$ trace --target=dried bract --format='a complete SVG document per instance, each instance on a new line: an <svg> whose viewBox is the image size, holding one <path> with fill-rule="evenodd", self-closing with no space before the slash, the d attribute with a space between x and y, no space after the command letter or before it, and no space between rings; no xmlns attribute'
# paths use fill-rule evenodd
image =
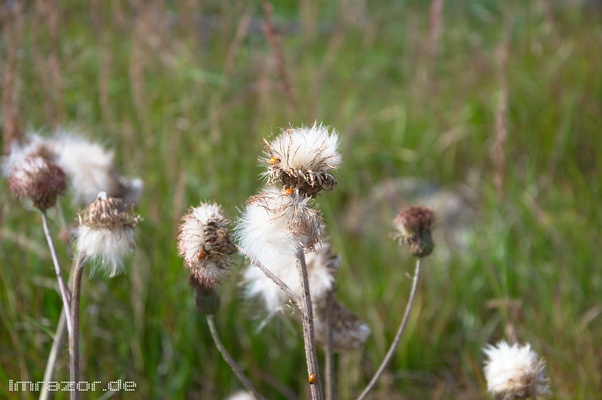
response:
<svg viewBox="0 0 602 400"><path fill-rule="evenodd" d="M133 231L140 221L140 217L125 209L123 201L118 198L107 197L106 193L101 192L93 203L87 209L80 212L78 216L79 224L76 233L76 246L79 251L84 253L87 258L100 261L100 265L111 277L121 271L123 264L123 258L132 252L135 248L135 242L133 236Z"/></svg>
<svg viewBox="0 0 602 400"><path fill-rule="evenodd" d="M337 168L342 163L342 158L337 149L340 140L336 132L329 133L327 127L316 123L310 128L303 127L283 130L281 134L270 142L265 141L264 155L258 160L263 164L267 165L268 169L264 174L270 183L280 182L287 188L298 190L302 195L313 196L322 190L332 190L338 183L330 171Z"/></svg>
<svg viewBox="0 0 602 400"><path fill-rule="evenodd" d="M425 257L431 254L434 247L431 233L435 222L435 212L430 208L422 206L412 206L402 210L393 221L398 233L397 237L400 241L407 244L411 254L417 257Z"/></svg>
<svg viewBox="0 0 602 400"><path fill-rule="evenodd" d="M192 208L183 218L179 228L178 243L178 253L184 260L185 266L189 268L194 278L202 287L209 288L222 281L229 274L231 263L228 256L236 251L229 228L229 220L223 216L223 210L219 205L212 203L201 203L198 207Z"/></svg>
<svg viewBox="0 0 602 400"><path fill-rule="evenodd" d="M55 205L58 195L63 194L66 188L66 176L62 169L54 163L46 158L39 156L29 156L16 162L9 159L7 163L6 174L8 179L10 192L20 198L25 199L30 199L35 207L43 211Z"/></svg>

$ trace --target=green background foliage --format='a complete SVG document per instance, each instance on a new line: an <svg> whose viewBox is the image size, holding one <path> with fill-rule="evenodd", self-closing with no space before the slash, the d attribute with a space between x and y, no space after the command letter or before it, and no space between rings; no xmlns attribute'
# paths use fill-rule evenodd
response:
<svg viewBox="0 0 602 400"><path fill-rule="evenodd" d="M602 393L602 279L599 255L601 218L602 47L602 11L594 6L547 1L444 1L442 15L432 11L436 1L273 1L273 19L280 40L289 95L283 92L275 51L262 31L262 3L241 1L137 1L79 1L28 2L16 16L4 6L1 45L3 147L8 150L8 125L47 134L57 127L76 128L113 150L121 172L144 179L146 191L137 209L144 219L137 233L138 252L128 263L127 274L111 279L98 274L85 278L82 308L82 378L106 382L119 379L136 381L136 393L117 392L110 398L183 399L221 399L241 387L212 344L206 321L196 313L186 271L176 253L177 225L187 209L203 200L217 200L234 220L245 201L261 184L257 160L263 141L283 128L321 121L340 132L344 163L336 173L339 187L318 197L333 245L343 257L336 296L369 323L374 333L363 350L337 357L340 399L351 399L361 391L384 356L401 317L409 289L413 260L390 239L390 224L361 214L362 233L349 232L344 222L351 205L368 197L376 184L401 177L417 177L452 191L469 190L471 215L460 246L444 246L425 262L424 277L404 341L372 398L483 398L487 387L482 374L483 346L505 338L511 331L545 357L554 399L592 399ZM0 303L0 397L30 399L37 394L8 392L8 380L41 380L61 305L38 214L9 196L5 179L1 181ZM241 299L240 272L245 260L237 258L232 279L218 288L223 306L215 318L224 343L256 386L269 398L304 398L308 388L300 328L289 317L278 317L261 329L261 306ZM502 166L494 160L500 136L495 123L507 92ZM77 208L66 195L61 204L67 221L74 222ZM69 380L66 346L55 379ZM68 271L69 246L57 238L64 269ZM58 214L51 213L55 235L61 230Z"/></svg>

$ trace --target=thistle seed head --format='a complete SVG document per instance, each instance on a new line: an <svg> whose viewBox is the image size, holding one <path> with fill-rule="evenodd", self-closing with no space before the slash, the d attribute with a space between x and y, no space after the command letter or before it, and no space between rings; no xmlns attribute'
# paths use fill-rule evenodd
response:
<svg viewBox="0 0 602 400"><path fill-rule="evenodd" d="M229 220L223 216L223 209L215 203L201 203L199 207L193 208L183 217L178 236L178 254L184 259L184 263L199 284L207 288L212 287L227 277L230 271L231 263L228 256L236 251L229 227Z"/></svg>
<svg viewBox="0 0 602 400"><path fill-rule="evenodd" d="M270 142L265 141L265 148L263 156L259 158L260 163L265 164L268 169L264 174L270 183L280 182L284 187L294 189L305 196L314 196L322 190L332 190L338 183L330 171L335 169L342 163L342 158L337 149L339 141L336 131L329 133L327 127L315 123L311 128L303 127L283 130L280 135Z"/></svg>
<svg viewBox="0 0 602 400"><path fill-rule="evenodd" d="M435 223L435 212L430 208L422 206L412 206L402 210L396 217L393 222L397 232L397 237L399 241L407 244L412 255L420 258L430 255L434 247L432 236L432 230Z"/></svg>
<svg viewBox="0 0 602 400"><path fill-rule="evenodd" d="M125 209L123 202L118 198L107 197L106 192L101 192L95 201L78 214L79 226L76 231L76 246L79 251L84 253L87 258L98 260L102 268L112 276L121 271L123 266L123 258L135 250L135 242L133 236L133 231L140 221L140 217Z"/></svg>

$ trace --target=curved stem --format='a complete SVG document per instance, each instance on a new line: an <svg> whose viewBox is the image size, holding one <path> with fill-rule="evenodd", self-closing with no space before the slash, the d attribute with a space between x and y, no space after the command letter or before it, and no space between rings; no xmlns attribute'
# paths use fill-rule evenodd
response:
<svg viewBox="0 0 602 400"><path fill-rule="evenodd" d="M246 389L258 400L263 400L263 398L257 391L250 382L244 374L234 359L232 358L223 345L220 339L214 322L213 315L207 315L206 317L212 337L217 348L221 354L224 359L228 364L237 377Z"/></svg>
<svg viewBox="0 0 602 400"><path fill-rule="evenodd" d="M63 303L64 310L70 310L70 295L67 287L63 278L58 258L50 230L48 224L48 219L46 211L41 211L44 232L50 249L52 259L57 277L60 292ZM71 334L73 327L72 321L69 314L67 317L67 327L70 334Z"/></svg>
<svg viewBox="0 0 602 400"><path fill-rule="evenodd" d="M251 261L252 264L257 267L269 278L283 290L287 295L292 302L299 307L300 302L301 298L297 294L292 291L289 286L285 284L282 280L263 265L260 261L246 253L241 247L237 245L238 252L244 256Z"/></svg>
<svg viewBox="0 0 602 400"><path fill-rule="evenodd" d="M363 400L374 387L384 371L384 370L392 358L400 342L408 321L410 312L414 302L420 278L421 270L421 258L417 258L411 291L409 297L403 317L394 340L391 345L386 355L379 368L363 392L358 396L357 400Z"/></svg>
<svg viewBox="0 0 602 400"><path fill-rule="evenodd" d="M313 312L310 292L308 280L307 268L303 248L299 247L297 248L298 267L302 286L301 306L304 343L308 373L308 377L315 375L314 383L310 385L311 396L312 400L322 400L323 396L315 341L313 321Z"/></svg>
<svg viewBox="0 0 602 400"><path fill-rule="evenodd" d="M85 258L85 254L81 251L76 258L73 274L71 307L70 312L73 325L73 330L69 342L70 364L70 381L75 383L76 386L79 382L80 375L79 364L79 325L80 307L81 285L83 274L83 266ZM70 392L70 399L75 400L79 399L79 390L74 390Z"/></svg>

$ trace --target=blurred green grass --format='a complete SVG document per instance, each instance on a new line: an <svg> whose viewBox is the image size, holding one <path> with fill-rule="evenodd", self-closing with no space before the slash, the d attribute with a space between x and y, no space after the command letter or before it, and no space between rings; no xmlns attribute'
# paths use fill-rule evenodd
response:
<svg viewBox="0 0 602 400"><path fill-rule="evenodd" d="M429 261L405 341L372 398L484 398L481 348L502 338L510 325L545 358L554 398L593 399L602 391L602 318L600 260L595 251L600 245L602 94L602 14L594 8L541 1L527 2L472 1L446 2L434 58L429 1L341 2L273 2L274 21L280 31L286 70L297 106L289 104L282 92L271 49L260 29L262 10L258 2L99 2L60 1L46 8L39 3L26 5L20 19L4 15L0 65L5 78L12 44L17 46L14 83L19 125L26 129L49 131L57 126L76 126L114 150L124 173L143 177L146 191L137 211L145 218L138 233L138 251L127 274L110 280L98 275L85 280L82 319L82 376L101 381L124 379L138 382L135 394L117 393L111 398L222 399L240 386L213 346L205 321L195 313L185 269L175 251L177 222L187 208L209 198L221 203L232 217L261 183L257 161L263 140L284 127L323 121L339 130L344 164L336 174L340 186L318 199L334 244L343 257L337 297L369 323L374 333L363 352L338 357L341 399L353 398L369 380L395 333L409 289L412 260L388 238L390 228L366 217L367 234L358 236L346 231L343 222L349 204L370 194L372 186L391 177L420 177L448 188L470 185L476 194L473 229L466 246ZM0 246L0 397L30 399L36 394L8 392L8 380L41 380L60 308L49 257L33 250L45 243L38 216L8 196L4 179L1 183L3 237ZM241 300L238 273L220 288L223 306L216 320L226 346L267 398L286 398L271 383L276 380L302 399L307 388L301 336L297 327L280 318L259 332L259 307ZM495 123L504 72L509 82L503 197L497 194L492 149L495 142ZM497 57L505 37L508 41L508 63L505 69ZM69 379L66 347L56 379ZM76 210L66 196L62 205L70 222ZM250 26L248 35L235 34L247 20ZM59 246L63 261L69 258L65 244ZM26 243L12 241L16 234L26 235Z"/></svg>

